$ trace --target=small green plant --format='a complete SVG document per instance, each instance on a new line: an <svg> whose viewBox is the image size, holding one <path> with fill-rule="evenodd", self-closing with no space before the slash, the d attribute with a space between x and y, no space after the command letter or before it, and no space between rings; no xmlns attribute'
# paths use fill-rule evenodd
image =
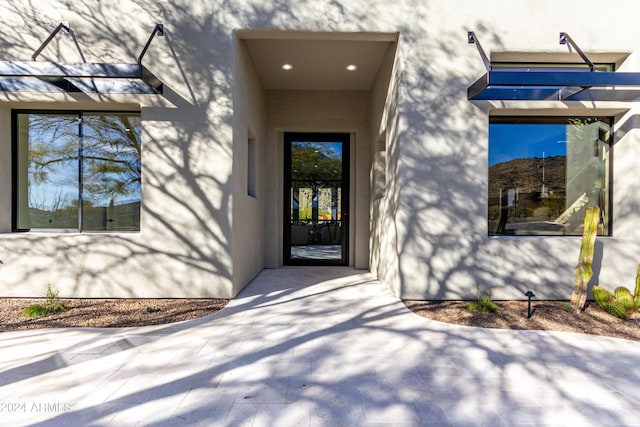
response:
<svg viewBox="0 0 640 427"><path fill-rule="evenodd" d="M491 290L484 292L480 292L480 285L476 283L475 287L476 291L476 301L470 303L467 307L467 311L488 312L492 313L497 311L498 307L492 300L492 292Z"/></svg>
<svg viewBox="0 0 640 427"><path fill-rule="evenodd" d="M68 307L65 302L60 301L58 296L60 292L52 289L49 283L45 296L46 302L45 304L37 304L31 305L25 308L24 313L25 316L31 318L38 318L46 316L52 313L68 311Z"/></svg>
<svg viewBox="0 0 640 427"><path fill-rule="evenodd" d="M49 310L43 305L35 304L36 305L31 305L25 308L24 313L25 316L31 318L38 318L43 317L49 314Z"/></svg>
<svg viewBox="0 0 640 427"><path fill-rule="evenodd" d="M609 313L619 318L626 319L631 313L640 308L640 265L639 265L636 278L636 285L633 295L628 288L620 286L615 289L613 293L600 286L594 286L592 292L594 299L600 308Z"/></svg>

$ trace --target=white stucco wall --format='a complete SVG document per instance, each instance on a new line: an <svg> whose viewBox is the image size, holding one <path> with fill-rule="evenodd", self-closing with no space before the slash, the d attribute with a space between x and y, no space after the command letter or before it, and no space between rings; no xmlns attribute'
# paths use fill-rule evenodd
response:
<svg viewBox="0 0 640 427"><path fill-rule="evenodd" d="M44 0L27 7L21 2L1 2L0 48L1 60L26 60L61 20L70 21L83 55L69 37L57 36L38 59L72 62L99 62L134 63L156 22L165 23L165 37L156 37L143 62L166 83L164 97L114 97L20 93L14 94L0 93L0 123L6 123L9 108L140 110L142 115L142 203L140 232L107 234L75 233L5 233L0 236L0 293L4 296L38 296L44 293L49 283L65 297L223 297L232 295L231 228L232 118L232 95L233 49L232 32L211 23L211 10L189 1L189 14L185 15L180 4L170 3L149 5L145 2L100 2L89 5ZM2 128L0 171L12 170L7 141L7 128ZM3 201L0 230L9 231L11 221ZM2 179L2 195L11 190L11 181Z"/></svg>
<svg viewBox="0 0 640 427"><path fill-rule="evenodd" d="M398 251L396 225L396 212L398 191L395 166L397 165L398 83L400 72L397 54L397 42L389 47L377 76L371 89L370 122L371 133L370 146L371 169L370 174L370 269L397 294L399 294L400 280L400 257Z"/></svg>
<svg viewBox="0 0 640 427"><path fill-rule="evenodd" d="M233 291L234 295L238 292L265 267L264 217L265 203L272 195L265 192L264 181L265 168L264 155L266 143L266 109L264 92L244 42L236 38L235 45L235 59L233 163L233 229L232 240L233 244L232 257L234 261ZM248 194L248 141L251 137L255 146L256 153L255 166L255 177L256 191L254 196Z"/></svg>
<svg viewBox="0 0 640 427"><path fill-rule="evenodd" d="M351 265L363 269L369 265L396 294L405 298L472 298L474 282L493 289L495 298L520 298L531 288L539 298L569 298L580 239L571 237L487 237L487 150L488 116L503 113L573 114L577 111L615 115L613 237L598 239L596 279L605 286L632 285L640 257L640 190L635 166L639 153L637 103L513 102L469 103L465 89L485 72L475 46L467 44L466 32L473 29L487 52L567 52L567 47L558 44L558 32L567 31L586 53L620 52L630 54L619 70L640 72L637 18L640 6L636 0L618 0L612 5L613 25L604 24L603 2L592 0L538 0L451 1L371 0L265 2L261 0L215 1L134 1L81 3L48 0L25 5L21 2L0 2L0 60L26 60L60 21L70 21L87 62L134 62L156 21L164 23L166 36L155 39L143 62L167 84L164 97L91 97L0 93L0 294L11 296L40 295L50 282L65 296L232 296L263 267L279 267L282 251L282 139L282 131L346 131L355 134L352 170L352 217L369 219L352 224ZM10 110L16 108L77 109L140 109L143 120L143 203L140 233L96 234L11 233ZM263 96L253 71L232 30L240 28L399 32L393 89L383 95L384 80L377 81L370 93L273 92ZM246 198L244 149L249 129L255 134L259 156L258 198ZM384 159L386 192L379 197L371 197L369 181L377 141L386 140ZM83 61L70 38L57 37L42 55L42 60ZM303 102L315 115L298 113ZM264 207L264 219L254 213Z"/></svg>
<svg viewBox="0 0 640 427"><path fill-rule="evenodd" d="M507 110L512 113L558 114L559 109L568 115L587 109L592 114L608 113L610 108L634 108L633 104L557 102L514 102L470 103L466 98L466 88L485 72L475 46L467 45L465 37L468 30L475 31L487 52L530 52L567 52L567 47L558 44L559 31L567 31L585 52L627 52L631 54L621 70L638 71L635 40L637 27L629 17L640 7L634 2L622 2L616 5L626 12L614 25L619 31L597 31L601 16L593 11L599 8L598 3L571 1L558 4L551 2L463 2L438 3L423 3L424 20L402 33L402 39L412 42L399 44L403 70L401 85L398 175L400 204L396 218L401 280L390 285L403 298L439 298L452 299L473 297L475 282L485 289L491 288L495 298L524 298L523 293L531 288L540 299L569 299L573 285L573 268L577 262L580 238L566 237L487 237L487 164L488 116ZM598 239L596 257L596 280L611 288L621 283L631 287L640 257L636 229L640 224L633 191L638 191L630 170L636 150L632 135L627 134L616 141L614 159L614 237ZM616 123L616 128L623 126L623 120Z"/></svg>

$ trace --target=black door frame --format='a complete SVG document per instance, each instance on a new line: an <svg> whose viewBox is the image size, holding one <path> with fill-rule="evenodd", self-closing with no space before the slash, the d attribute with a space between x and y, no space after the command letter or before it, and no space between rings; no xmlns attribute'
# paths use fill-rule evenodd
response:
<svg viewBox="0 0 640 427"><path fill-rule="evenodd" d="M349 204L350 174L350 133L322 132L284 132L284 149L283 212L283 265L318 266L349 266ZM341 255L341 259L291 259L291 220L290 216L291 202L290 198L291 180L291 144L296 141L313 142L342 142L342 172L341 195Z"/></svg>

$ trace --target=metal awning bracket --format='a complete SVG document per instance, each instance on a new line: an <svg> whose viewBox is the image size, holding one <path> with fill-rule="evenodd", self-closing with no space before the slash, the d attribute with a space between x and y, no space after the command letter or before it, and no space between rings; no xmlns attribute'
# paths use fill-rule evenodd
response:
<svg viewBox="0 0 640 427"><path fill-rule="evenodd" d="M468 34L468 43L471 44L475 44L487 71L491 71L492 67L490 62L485 52L475 34L473 31L469 31Z"/></svg>
<svg viewBox="0 0 640 427"><path fill-rule="evenodd" d="M144 47L138 58L137 64L141 65L142 61L143 58L151 43L153 39L156 35L162 37L164 36L164 29L163 24L159 23L157 23L153 30Z"/></svg>
<svg viewBox="0 0 640 427"><path fill-rule="evenodd" d="M586 64L587 64L592 72L596 71L596 68L594 64L588 57L577 45L574 40L570 37L568 33L564 32L560 32L559 37L559 44L563 45L567 44L575 50Z"/></svg>
<svg viewBox="0 0 640 427"><path fill-rule="evenodd" d="M139 57L137 63L129 64L95 63L87 63L81 51L82 63L35 62L37 58L56 35L60 33L72 36L77 47L75 36L68 23L61 22L34 53L31 58L32 62L20 61L0 61L0 92L26 91L31 92L73 92L127 94L161 94L163 90L163 82L148 69L141 64L142 59L155 36L164 36L164 29L161 23L156 24Z"/></svg>
<svg viewBox="0 0 640 427"><path fill-rule="evenodd" d="M473 32L468 32L468 44L476 44L481 57L487 70L485 74L467 88L467 96L469 100L517 100L528 101L549 100L572 101L597 101L640 102L640 72L597 71L595 65L566 32L560 32L560 44L566 44L580 56L589 69L569 67L548 68L542 67L521 68L523 67L504 68L498 67L494 69Z"/></svg>
<svg viewBox="0 0 640 427"><path fill-rule="evenodd" d="M58 33L62 31L62 35L69 35L73 33L68 22L61 22L41 45L34 53L31 60L36 61L37 57Z"/></svg>

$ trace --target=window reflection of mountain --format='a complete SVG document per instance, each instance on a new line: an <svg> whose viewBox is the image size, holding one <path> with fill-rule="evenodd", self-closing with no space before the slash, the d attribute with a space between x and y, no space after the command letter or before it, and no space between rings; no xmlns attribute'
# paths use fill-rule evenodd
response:
<svg viewBox="0 0 640 427"><path fill-rule="evenodd" d="M544 159L535 157L515 159L510 161L496 164L489 168L489 215L490 227L495 226L497 233L502 234L516 231L512 227L520 228L529 222L537 228L541 228L540 222L552 221L563 213L566 203L566 156L553 156ZM535 231L527 228L520 231L528 234Z"/></svg>
<svg viewBox="0 0 640 427"><path fill-rule="evenodd" d="M546 186L550 194L555 193L565 193L566 187L566 156L553 156L544 159L544 181L542 176L543 166L543 160L539 158L528 158L516 159L506 162L495 164L489 168L489 193L498 193L500 189L517 188L520 192L529 193L536 193L540 194L541 183Z"/></svg>

